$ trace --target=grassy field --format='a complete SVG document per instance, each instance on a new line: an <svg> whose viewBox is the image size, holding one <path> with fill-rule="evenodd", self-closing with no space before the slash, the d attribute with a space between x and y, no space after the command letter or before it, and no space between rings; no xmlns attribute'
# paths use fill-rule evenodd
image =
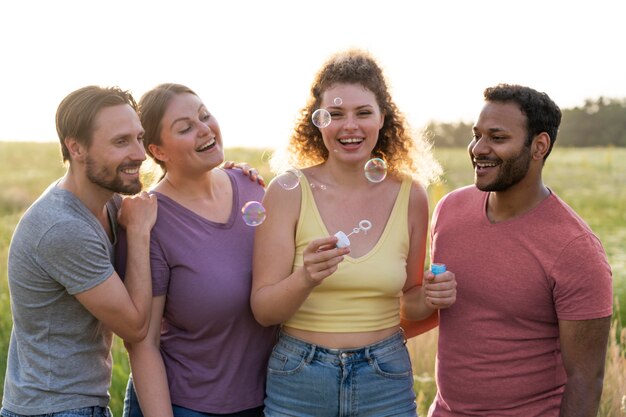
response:
<svg viewBox="0 0 626 417"><path fill-rule="evenodd" d="M585 219L603 242L613 270L616 306L607 362L604 391L599 416L604 417L626 416L624 405L626 398L626 333L620 323L626 323L626 165L626 149L620 148L585 149L557 148L548 160L544 172L544 181ZM6 352L10 336L11 322L6 266L8 247L13 230L22 213L49 184L64 173L57 144L0 142L0 372L2 384L6 367ZM437 331L433 331L409 341L414 368L420 415L424 415L435 394L434 371ZM430 187L429 193L432 206L447 192L472 181L472 172L464 149L436 149L436 155L445 169L444 182ZM111 407L116 417L121 415L123 394L129 369L126 354L120 341L116 338L114 349L114 368L111 392ZM267 181L273 177L267 166L269 152L247 149L226 149L226 159L244 161L258 168Z"/></svg>

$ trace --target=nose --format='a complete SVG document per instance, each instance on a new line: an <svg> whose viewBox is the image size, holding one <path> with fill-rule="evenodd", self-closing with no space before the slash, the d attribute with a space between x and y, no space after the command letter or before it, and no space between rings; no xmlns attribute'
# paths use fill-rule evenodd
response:
<svg viewBox="0 0 626 417"><path fill-rule="evenodd" d="M199 124L199 129L198 129L200 137L201 136L205 136L211 133L212 131L211 127L206 123L202 122L200 123Z"/></svg>
<svg viewBox="0 0 626 417"><path fill-rule="evenodd" d="M133 149L132 147L131 159L134 160L144 161L146 158L146 152L143 143L144 142L140 140L136 140L134 144Z"/></svg>
<svg viewBox="0 0 626 417"><path fill-rule="evenodd" d="M358 128L358 125L357 120L355 115L350 114L346 116L346 120L344 124L344 129L354 130Z"/></svg>
<svg viewBox="0 0 626 417"><path fill-rule="evenodd" d="M489 151L487 146L486 145L486 140L482 137L478 139L474 137L468 146L468 150L470 154L471 155L475 156L484 155L488 153Z"/></svg>

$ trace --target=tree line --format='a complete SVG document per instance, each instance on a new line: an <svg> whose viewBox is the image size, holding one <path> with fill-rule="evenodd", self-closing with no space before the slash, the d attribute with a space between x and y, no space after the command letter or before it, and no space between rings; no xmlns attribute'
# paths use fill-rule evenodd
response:
<svg viewBox="0 0 626 417"><path fill-rule="evenodd" d="M607 146L626 147L626 99L618 99L601 97L595 100L587 99L583 106L567 109L562 109L562 120L557 138L559 146L585 147L598 146ZM469 122L444 123L433 121L426 126L428 134L432 139L434 146L445 147L467 146L471 139L473 123Z"/></svg>

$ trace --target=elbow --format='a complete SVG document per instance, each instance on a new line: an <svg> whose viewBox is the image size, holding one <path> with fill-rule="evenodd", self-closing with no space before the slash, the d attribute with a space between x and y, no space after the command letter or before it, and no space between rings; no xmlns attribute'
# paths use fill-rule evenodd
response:
<svg viewBox="0 0 626 417"><path fill-rule="evenodd" d="M148 327L146 326L134 331L130 338L124 339L128 342L133 343L137 343L142 341L147 337L148 331Z"/></svg>
<svg viewBox="0 0 626 417"><path fill-rule="evenodd" d="M281 323L274 320L271 320L271 318L262 315L254 314L255 319L261 326L266 327L270 327L276 325Z"/></svg>
<svg viewBox="0 0 626 417"><path fill-rule="evenodd" d="M127 329L123 332L118 333L118 336L123 339L125 345L128 346L129 344L138 343L142 341L147 337L149 328L149 321L144 321L146 322L136 324L137 325Z"/></svg>
<svg viewBox="0 0 626 417"><path fill-rule="evenodd" d="M280 323L275 322L269 315L262 312L257 308L253 308L252 311L253 311L253 315L255 319L261 326L265 327L269 327Z"/></svg>
<svg viewBox="0 0 626 417"><path fill-rule="evenodd" d="M255 302L255 297L252 297L251 302L251 307L253 315L255 319L260 325L264 327L268 327L276 325L281 323L280 321L276 321L271 312L259 305L261 303Z"/></svg>
<svg viewBox="0 0 626 417"><path fill-rule="evenodd" d="M584 393L590 398L594 398L599 401L603 390L604 378L604 369L599 369L594 372L589 374L578 374L568 375L567 380L566 387L573 392Z"/></svg>
<svg viewBox="0 0 626 417"><path fill-rule="evenodd" d="M601 395L603 390L604 378L604 368L597 371L595 375L591 378L591 390L597 393L598 399Z"/></svg>

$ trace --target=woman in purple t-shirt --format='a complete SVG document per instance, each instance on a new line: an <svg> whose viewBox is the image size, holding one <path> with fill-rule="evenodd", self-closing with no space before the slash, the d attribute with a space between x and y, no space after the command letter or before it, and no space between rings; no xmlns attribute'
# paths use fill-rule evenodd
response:
<svg viewBox="0 0 626 417"><path fill-rule="evenodd" d="M240 214L242 206L249 201L261 201L264 189L238 170L225 170L218 167L224 162L223 144L218 123L197 95L187 87L176 84L163 84L146 93L140 101L140 117L145 130L144 144L148 153L165 173L151 192L158 196L159 208L157 220L151 235L151 265L154 296L149 334L143 342L127 345L132 372L127 391L124 410L124 416L169 416L262 416L267 360L275 340L275 327L261 327L254 319L249 306L254 228L245 224Z"/></svg>

